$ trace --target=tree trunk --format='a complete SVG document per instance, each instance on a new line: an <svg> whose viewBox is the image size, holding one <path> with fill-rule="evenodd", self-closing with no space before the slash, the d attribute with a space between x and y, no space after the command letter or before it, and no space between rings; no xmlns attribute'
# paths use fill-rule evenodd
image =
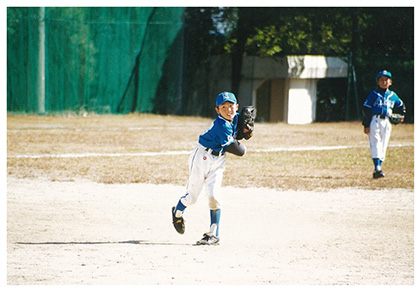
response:
<svg viewBox="0 0 420 291"><path fill-rule="evenodd" d="M245 51L246 40L247 40L249 33L249 29L253 25L247 25L246 20L250 19L247 14L252 13L252 9L248 8L239 8L238 12L237 33L237 42L234 46L232 52L231 58L232 70L232 75L231 92L238 96L240 87L242 66L243 58Z"/></svg>

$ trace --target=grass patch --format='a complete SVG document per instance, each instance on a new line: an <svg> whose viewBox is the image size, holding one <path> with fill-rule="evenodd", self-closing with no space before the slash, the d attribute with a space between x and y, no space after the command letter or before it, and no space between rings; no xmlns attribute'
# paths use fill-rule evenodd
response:
<svg viewBox="0 0 420 291"><path fill-rule="evenodd" d="M200 134L210 126L212 119L195 117L182 117L141 114L96 116L81 117L73 116L8 116L7 149L8 154L7 167L9 176L24 178L46 177L54 181L74 181L78 179L87 179L102 183L145 183L186 185L188 178L188 155L155 156L151 157L126 157L44 158L11 158L15 155L33 154L106 153L124 153L174 151L192 151ZM318 190L342 187L359 187L372 189L391 188L403 188L414 189L414 147L390 147L383 168L386 174L385 179L373 180L372 175L373 168L367 138L363 133L360 122L342 122L338 123L317 123L306 125L289 125L282 123L269 123L257 124L253 139L243 142L250 150L244 157L228 156L224 181L224 185L240 187L266 187L279 189L310 190ZM394 127L390 144L414 144L414 124L404 124ZM253 152L252 149L260 149L323 146L336 146L338 145L360 145L364 147L339 150L305 151Z"/></svg>

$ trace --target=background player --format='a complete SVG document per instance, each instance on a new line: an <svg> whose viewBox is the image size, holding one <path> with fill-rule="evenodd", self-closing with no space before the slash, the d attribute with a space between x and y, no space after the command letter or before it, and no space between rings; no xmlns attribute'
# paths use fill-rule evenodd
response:
<svg viewBox="0 0 420 291"><path fill-rule="evenodd" d="M404 116L406 111L403 101L399 98L397 94L389 89L392 84L392 75L389 71L383 70L377 74L376 80L377 82L377 89L370 93L363 105L363 119L364 133L368 135L370 144L371 156L373 160L374 166L373 178L381 178L385 176L382 170L382 164L385 159L386 152L391 133L392 126L390 122L390 119L395 112Z"/></svg>
<svg viewBox="0 0 420 291"><path fill-rule="evenodd" d="M208 130L199 136L198 144L190 156L189 163L189 179L185 195L180 198L176 207L172 208L173 225L178 233L183 234L185 230L185 226L183 216L186 207L193 205L197 200L204 185L208 200L210 211L210 229L197 244L213 245L219 243L219 225L221 212L220 195L220 191L223 175L225 169L226 151L242 157L245 154L246 148L236 140L238 125L238 106L236 98L234 94L229 92L223 92L218 95L216 99L216 111L218 115Z"/></svg>

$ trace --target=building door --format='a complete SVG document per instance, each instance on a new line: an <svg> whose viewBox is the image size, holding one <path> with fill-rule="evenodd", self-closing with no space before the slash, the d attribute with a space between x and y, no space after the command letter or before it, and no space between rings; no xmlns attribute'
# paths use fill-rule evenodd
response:
<svg viewBox="0 0 420 291"><path fill-rule="evenodd" d="M287 118L287 100L286 95L287 97L286 84L286 79L271 79L271 90L270 113L270 122L285 122Z"/></svg>
<svg viewBox="0 0 420 291"><path fill-rule="evenodd" d="M257 121L262 122L268 122L270 121L270 117L271 85L271 80L266 80L257 88L256 93L256 103L257 117Z"/></svg>

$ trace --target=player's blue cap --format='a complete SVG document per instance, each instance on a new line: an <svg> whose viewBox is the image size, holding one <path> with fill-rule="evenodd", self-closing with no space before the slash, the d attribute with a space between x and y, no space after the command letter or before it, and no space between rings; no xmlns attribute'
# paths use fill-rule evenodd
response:
<svg viewBox="0 0 420 291"><path fill-rule="evenodd" d="M378 79L382 76L386 76L392 79L392 75L391 72L390 72L386 70L382 70L384 71L380 71L377 75L376 80L380 80Z"/></svg>
<svg viewBox="0 0 420 291"><path fill-rule="evenodd" d="M234 94L230 92L223 92L219 94L216 99L216 107L217 107L226 102L237 103L237 100Z"/></svg>

